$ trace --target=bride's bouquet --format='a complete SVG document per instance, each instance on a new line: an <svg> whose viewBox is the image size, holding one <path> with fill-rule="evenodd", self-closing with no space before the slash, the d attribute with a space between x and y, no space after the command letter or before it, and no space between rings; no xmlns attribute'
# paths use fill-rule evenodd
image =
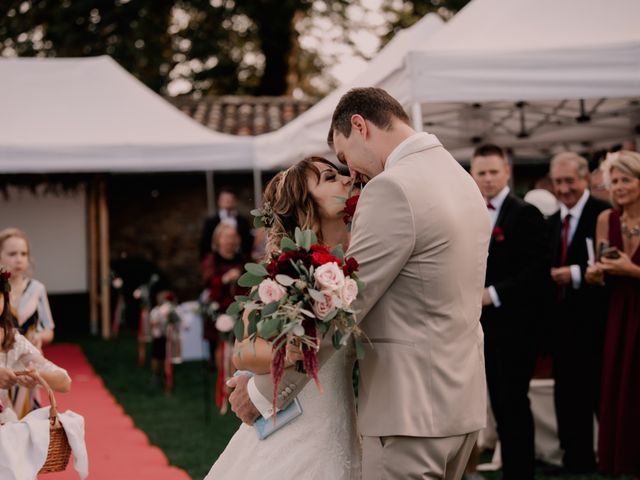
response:
<svg viewBox="0 0 640 480"><path fill-rule="evenodd" d="M322 337L330 333L334 348L338 349L346 344L352 333L355 340L357 356L361 357L364 350L359 338L360 334L351 305L365 285L357 277L358 263L353 257L345 257L340 245L331 250L326 246L318 243L315 233L310 230L303 231L298 228L295 232L295 241L285 236L281 241L279 253L263 264L249 263L245 265L246 272L238 280L239 285L253 288L249 296L238 296L226 312L236 318L235 333L237 338L245 337L245 325L242 319L243 315L248 315L248 337L253 340L260 337L272 343L273 351L271 370L275 392L283 374L287 342L297 343L301 348L304 360L296 367L313 378L319 388L317 352Z"/></svg>

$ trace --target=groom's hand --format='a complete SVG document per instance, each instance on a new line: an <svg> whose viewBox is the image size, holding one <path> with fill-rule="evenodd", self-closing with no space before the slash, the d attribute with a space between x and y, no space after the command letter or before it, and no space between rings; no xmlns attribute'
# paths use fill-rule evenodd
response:
<svg viewBox="0 0 640 480"><path fill-rule="evenodd" d="M240 376L231 378L227 381L227 385L234 390L229 397L229 401L231 405L232 410L241 421L251 426L260 415L260 413L250 399L247 388L247 384L250 378L249 376Z"/></svg>

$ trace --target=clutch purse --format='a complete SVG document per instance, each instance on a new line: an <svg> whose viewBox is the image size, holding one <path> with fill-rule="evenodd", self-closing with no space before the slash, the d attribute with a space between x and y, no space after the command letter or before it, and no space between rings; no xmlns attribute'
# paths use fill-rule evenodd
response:
<svg viewBox="0 0 640 480"><path fill-rule="evenodd" d="M275 420L273 417L266 419L262 416L258 417L254 423L254 427L259 439L263 440L272 434L279 430L298 417L303 413L302 407L300 401L296 398L285 408L278 411L275 415ZM248 371L236 371L233 376L253 376L253 373Z"/></svg>

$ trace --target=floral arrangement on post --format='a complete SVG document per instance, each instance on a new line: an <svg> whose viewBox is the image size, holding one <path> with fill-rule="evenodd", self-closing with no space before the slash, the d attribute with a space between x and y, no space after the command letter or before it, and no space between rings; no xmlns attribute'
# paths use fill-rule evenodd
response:
<svg viewBox="0 0 640 480"><path fill-rule="evenodd" d="M350 334L354 335L357 355L360 359L365 351L359 339L361 335L351 305L365 285L357 277L358 263L354 258L346 258L340 245L332 250L318 242L314 232L297 228L295 232L295 241L285 236L281 241L279 254L264 264L249 263L245 265L246 271L238 281L239 285L254 288L249 296L238 296L226 312L237 319L245 313L248 317L247 333L250 339L262 338L272 343L273 351L271 370L275 393L283 374L287 341L300 344L304 360L295 367L314 379L319 389L317 353L321 338L330 332L334 348L338 349L347 343ZM235 325L236 338L245 338L245 324L240 318Z"/></svg>

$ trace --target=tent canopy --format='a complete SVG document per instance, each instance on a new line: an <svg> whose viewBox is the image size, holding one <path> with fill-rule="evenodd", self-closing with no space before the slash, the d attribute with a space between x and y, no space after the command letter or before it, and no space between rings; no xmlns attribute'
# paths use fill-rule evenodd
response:
<svg viewBox="0 0 640 480"><path fill-rule="evenodd" d="M361 77L350 86L378 86L386 89L412 113L415 126L436 134L448 149L460 160L468 159L478 143L490 142L511 148L518 157L545 158L556 150L573 149L593 149L630 138L640 132L640 30L636 25L640 12L640 3L636 0L562 0L473 0L465 8L423 42L408 44L406 50L396 53L401 60L401 68L392 69L383 79ZM267 151L257 157L260 165L288 164L296 160L288 156L265 158ZM319 128L318 137L325 137L330 117ZM293 132L300 117L288 126ZM286 146L290 139L280 137L281 144ZM314 114L315 107L306 112L310 117Z"/></svg>
<svg viewBox="0 0 640 480"><path fill-rule="evenodd" d="M132 76L108 56L84 58L20 58L0 60L0 77L2 85L0 92L0 171L7 173L52 172L93 172L231 170L253 168L253 148L251 139L212 132L179 111Z"/></svg>

